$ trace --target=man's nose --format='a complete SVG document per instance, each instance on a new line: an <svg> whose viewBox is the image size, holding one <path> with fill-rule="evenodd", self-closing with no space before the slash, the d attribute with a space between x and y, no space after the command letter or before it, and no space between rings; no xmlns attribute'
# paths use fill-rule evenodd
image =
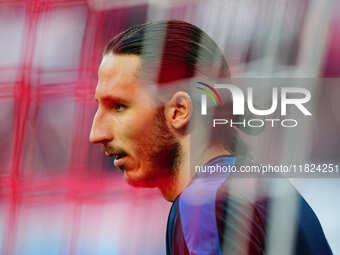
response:
<svg viewBox="0 0 340 255"><path fill-rule="evenodd" d="M106 123L101 117L96 114L93 120L93 121L89 137L89 141L92 143L107 143L113 140L113 136L111 130L110 132L109 123Z"/></svg>

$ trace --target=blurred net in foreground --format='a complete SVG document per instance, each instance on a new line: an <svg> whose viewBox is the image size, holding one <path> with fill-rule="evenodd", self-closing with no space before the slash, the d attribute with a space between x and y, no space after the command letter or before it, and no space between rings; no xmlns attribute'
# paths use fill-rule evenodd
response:
<svg viewBox="0 0 340 255"><path fill-rule="evenodd" d="M66 0L52 1L46 0L8 1L0 0L0 135L0 254L160 254L163 249L166 222L169 205L163 201L155 191L133 189L128 187L103 154L99 146L93 146L88 143L88 135L94 111L96 106L93 99L97 69L105 43L116 34L132 25L159 19L182 19L197 25L210 34L224 51L235 77L333 77L327 84L319 83L313 87L320 97L316 106L326 125L317 124L311 129L302 132L321 137L312 143L306 138L299 144L302 159L312 157L303 152L312 147L311 153L325 159L339 159L338 148L340 144L338 133L340 128L339 105L335 95L339 95L338 82L336 78L340 76L339 17L340 4L332 1L271 1L267 0L247 1L144 1ZM340 250L334 236L340 230L334 229L329 234L330 244ZM288 151L289 147L283 143L282 152ZM286 136L287 141L294 138ZM340 191L335 188L329 192ZM265 154L262 149L258 154Z"/></svg>

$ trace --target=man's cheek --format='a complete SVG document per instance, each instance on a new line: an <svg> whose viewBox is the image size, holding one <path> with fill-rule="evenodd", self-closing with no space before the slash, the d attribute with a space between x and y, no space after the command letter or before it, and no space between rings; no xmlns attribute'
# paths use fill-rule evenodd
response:
<svg viewBox="0 0 340 255"><path fill-rule="evenodd" d="M141 139L141 137L145 136L150 133L152 126L153 125L151 121L135 121L131 126L130 124L126 130L126 136L131 137L132 137L139 140Z"/></svg>

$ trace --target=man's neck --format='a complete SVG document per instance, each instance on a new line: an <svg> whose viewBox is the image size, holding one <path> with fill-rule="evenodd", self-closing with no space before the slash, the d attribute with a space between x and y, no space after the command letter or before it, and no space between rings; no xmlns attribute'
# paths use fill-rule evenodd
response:
<svg viewBox="0 0 340 255"><path fill-rule="evenodd" d="M207 148L197 159L190 162L190 150L187 148L183 149L181 157L175 170L175 174L169 177L169 179L164 182L159 188L161 191L164 198L168 201L173 202L183 191L191 182L194 176L191 167L195 165L203 165L210 161L214 157L225 155L231 155L231 151L227 149L222 145L212 145Z"/></svg>

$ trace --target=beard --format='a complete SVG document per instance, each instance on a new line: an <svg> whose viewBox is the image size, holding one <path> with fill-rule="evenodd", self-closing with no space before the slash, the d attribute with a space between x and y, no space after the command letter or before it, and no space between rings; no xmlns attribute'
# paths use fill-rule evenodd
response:
<svg viewBox="0 0 340 255"><path fill-rule="evenodd" d="M157 187L165 184L171 176L175 175L180 164L180 158L181 154L180 146L174 134L169 129L166 123L166 120L164 112L164 105L163 107L158 108L153 120L153 125L151 131L146 134L138 147L139 155L143 155L144 160L148 169L144 170L146 174L137 179L128 179L128 183L134 186L141 187Z"/></svg>
<svg viewBox="0 0 340 255"><path fill-rule="evenodd" d="M169 169L173 175L177 170L177 168L180 162L180 146L176 139L174 135L169 129L166 123L164 112L164 106L158 109L155 118L155 127L152 132L153 148L150 154L150 160L160 165L164 169Z"/></svg>

